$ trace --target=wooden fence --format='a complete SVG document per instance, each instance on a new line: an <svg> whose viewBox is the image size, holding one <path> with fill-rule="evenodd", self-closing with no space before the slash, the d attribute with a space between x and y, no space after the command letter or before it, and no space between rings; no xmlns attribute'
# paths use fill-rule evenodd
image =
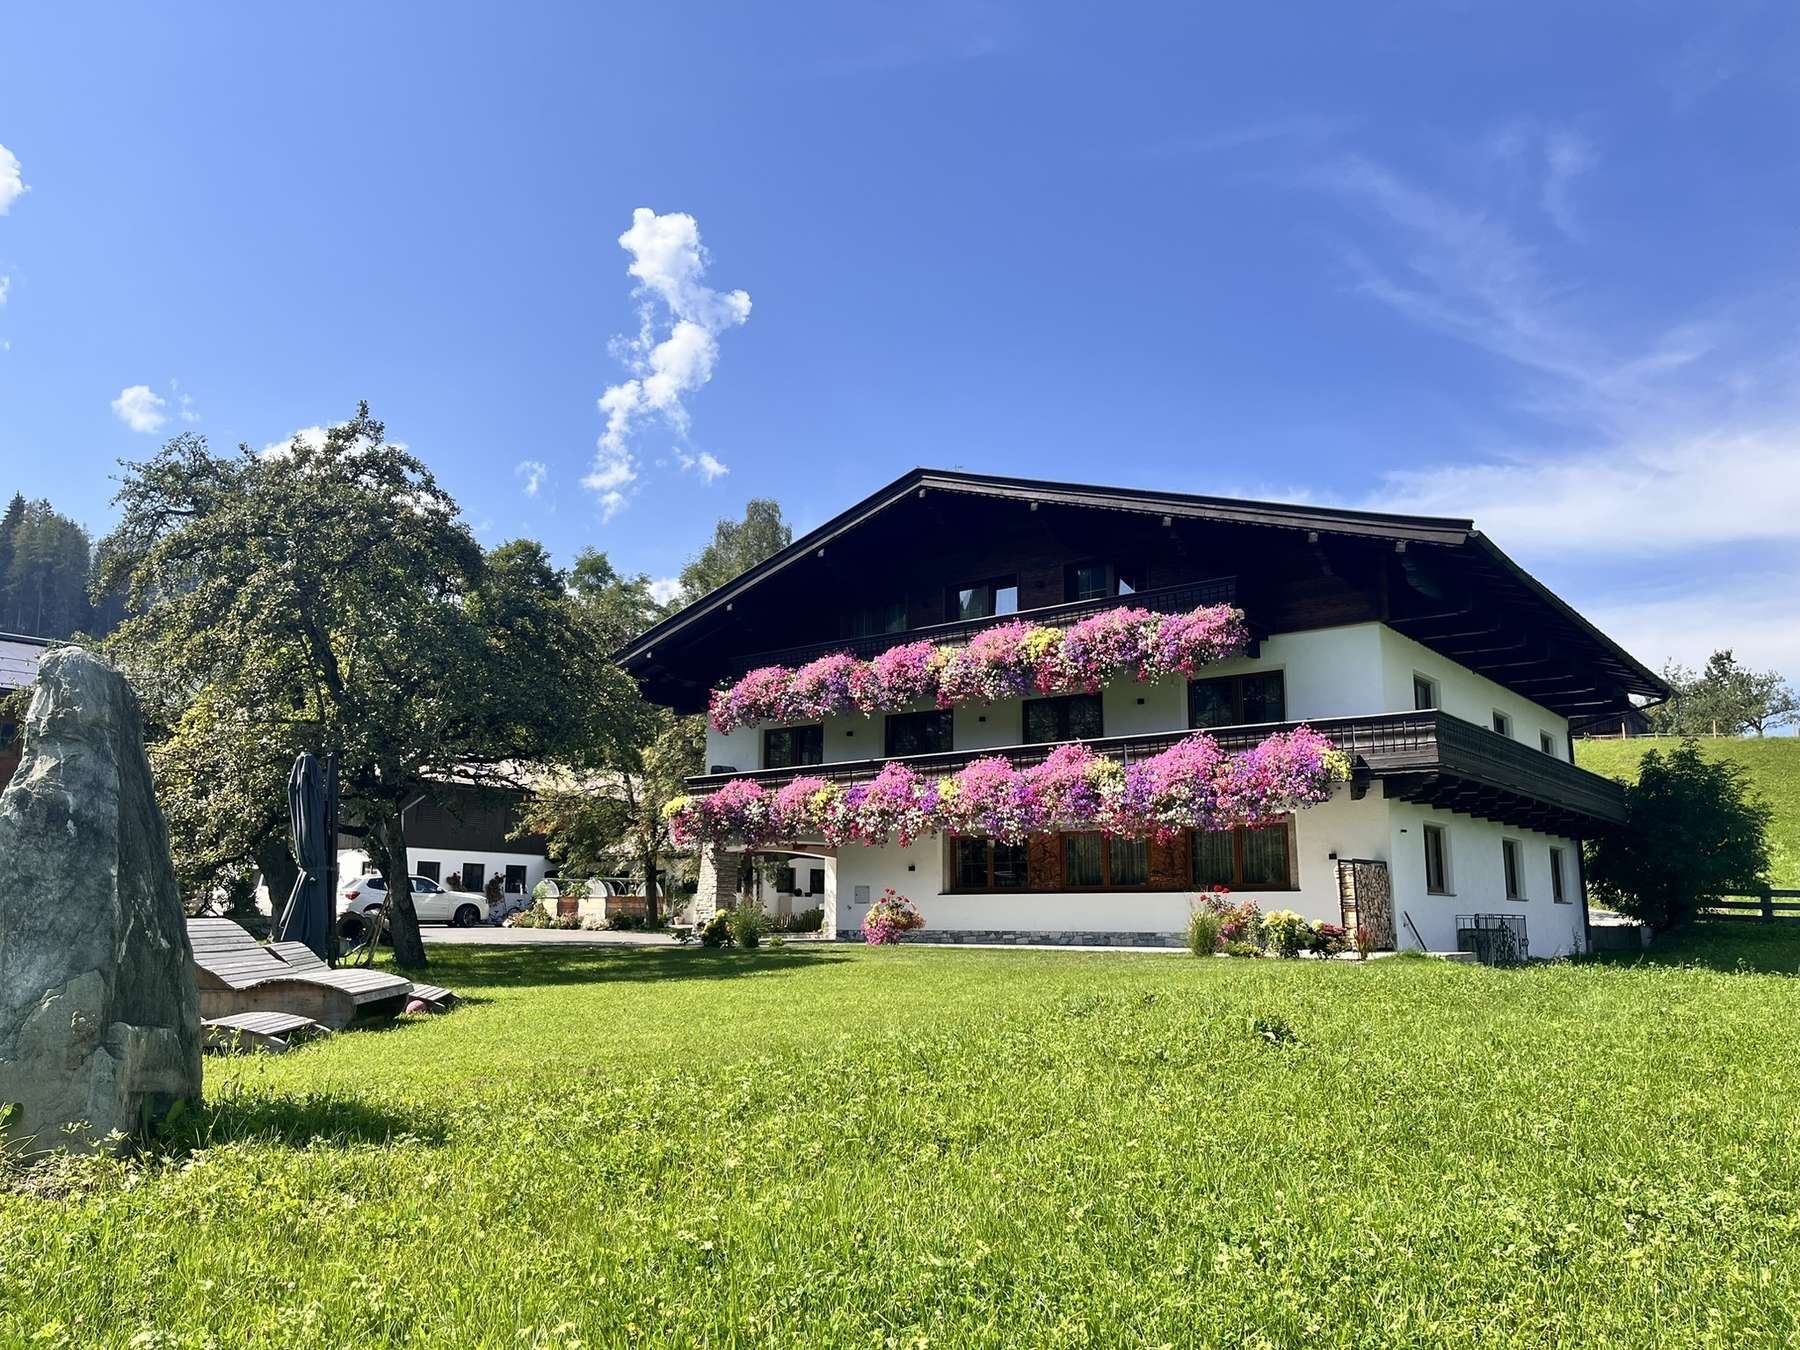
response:
<svg viewBox="0 0 1800 1350"><path fill-rule="evenodd" d="M1771 889L1756 893L1732 893L1709 906L1703 908L1695 915L1699 919L1744 919L1768 922L1800 922L1800 889Z"/></svg>

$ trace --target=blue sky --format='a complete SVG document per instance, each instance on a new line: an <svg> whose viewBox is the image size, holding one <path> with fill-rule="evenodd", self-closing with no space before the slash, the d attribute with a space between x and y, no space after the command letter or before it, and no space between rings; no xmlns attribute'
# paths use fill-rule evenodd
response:
<svg viewBox="0 0 1800 1350"><path fill-rule="evenodd" d="M663 578L750 495L775 495L804 528L916 464L1473 515L1500 543L1654 664L1725 644L1799 678L1800 392L1800 13L1785 5L1244 7L841 3L778 5L399 5L10 7L0 22L0 278L0 490L46 496L99 532L110 522L111 466L190 426L220 444L265 445L345 416L361 396L435 469L487 541L535 535L565 560L586 543Z"/></svg>

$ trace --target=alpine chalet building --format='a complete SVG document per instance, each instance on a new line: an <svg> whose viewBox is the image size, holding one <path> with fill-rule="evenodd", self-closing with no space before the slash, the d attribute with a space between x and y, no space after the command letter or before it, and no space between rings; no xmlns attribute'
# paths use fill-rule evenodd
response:
<svg viewBox="0 0 1800 1350"><path fill-rule="evenodd" d="M855 939L870 905L890 888L916 903L934 940L1177 943L1196 895L1218 886L1314 919L1365 927L1378 946L1455 951L1477 930L1502 928L1533 957L1585 950L1588 924L1580 845L1624 820L1622 789L1572 763L1572 738L1668 694L1663 681L1519 567L1467 520L1385 514L916 469L635 639L619 656L648 697L681 713L710 712L706 773L692 780L677 820L703 849L696 920L737 902L746 848L792 863L777 875L806 879L796 906L824 905L826 932Z"/></svg>

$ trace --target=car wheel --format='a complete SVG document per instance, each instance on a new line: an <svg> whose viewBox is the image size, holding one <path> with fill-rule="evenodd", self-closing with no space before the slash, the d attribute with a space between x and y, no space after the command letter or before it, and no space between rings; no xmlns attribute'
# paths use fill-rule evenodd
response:
<svg viewBox="0 0 1800 1350"><path fill-rule="evenodd" d="M354 944L364 940L368 932L368 925L362 915L347 913L341 917L338 927L338 934L341 940Z"/></svg>
<svg viewBox="0 0 1800 1350"><path fill-rule="evenodd" d="M454 926L463 928L472 927L479 923L481 916L479 909L472 904L463 904L456 909L452 921Z"/></svg>

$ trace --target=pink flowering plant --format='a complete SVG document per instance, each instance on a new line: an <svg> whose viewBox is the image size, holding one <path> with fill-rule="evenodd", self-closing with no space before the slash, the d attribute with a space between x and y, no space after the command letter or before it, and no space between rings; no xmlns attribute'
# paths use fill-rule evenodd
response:
<svg viewBox="0 0 1800 1350"><path fill-rule="evenodd" d="M904 934L924 928L926 922L909 899L899 894L892 888L886 888L881 898L872 905L863 922L865 942L869 945L888 945L898 943Z"/></svg>
<svg viewBox="0 0 1800 1350"><path fill-rule="evenodd" d="M1169 840L1185 829L1214 830L1261 823L1328 799L1335 785L1349 779L1349 760L1319 734L1305 727L1272 735L1249 751L1228 755L1204 732L1196 732L1158 754L1124 765L1083 745L1058 746L1039 764L1021 770L1002 755L979 757L954 774L929 780L904 763L890 762L872 782L845 788L818 776L799 776L773 792L751 779L733 779L709 796L676 798L664 808L677 846L740 840L748 847L807 839L880 846L897 837L902 846L930 832L981 835L1016 843L1047 829L1096 829L1117 835Z"/></svg>
<svg viewBox="0 0 1800 1350"><path fill-rule="evenodd" d="M964 647L941 646L925 641L901 644L866 661L838 652L795 669L779 666L760 667L710 697L711 724L721 733L756 723L820 719L828 715L900 711L930 700L943 709L967 702L992 702L1033 693L1092 692L1124 673L1145 681L1192 675L1203 666L1242 653L1249 640L1242 611L1221 604L1169 616L1134 607L1107 610L1082 619L1066 630L1015 620L979 631Z"/></svg>

